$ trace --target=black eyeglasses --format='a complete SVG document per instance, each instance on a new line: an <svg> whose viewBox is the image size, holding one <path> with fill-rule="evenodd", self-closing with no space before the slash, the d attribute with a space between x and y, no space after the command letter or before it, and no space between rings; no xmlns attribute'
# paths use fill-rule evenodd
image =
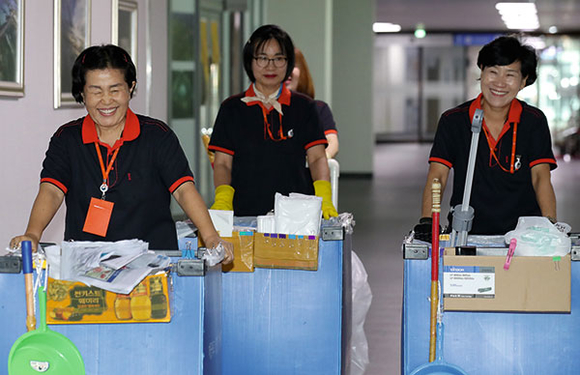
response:
<svg viewBox="0 0 580 375"><path fill-rule="evenodd" d="M258 57L254 57L257 66L262 68L266 67L269 63L269 62L273 62L273 63L276 68L280 68L284 67L287 63L288 58L284 57L280 56L280 57L269 58L265 56L256 56Z"/></svg>

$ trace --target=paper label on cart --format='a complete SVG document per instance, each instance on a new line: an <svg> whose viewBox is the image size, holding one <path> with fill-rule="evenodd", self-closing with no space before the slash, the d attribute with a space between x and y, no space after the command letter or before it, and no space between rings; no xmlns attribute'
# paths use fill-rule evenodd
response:
<svg viewBox="0 0 580 375"><path fill-rule="evenodd" d="M444 266L443 279L443 289L445 298L495 298L495 267L463 266Z"/></svg>

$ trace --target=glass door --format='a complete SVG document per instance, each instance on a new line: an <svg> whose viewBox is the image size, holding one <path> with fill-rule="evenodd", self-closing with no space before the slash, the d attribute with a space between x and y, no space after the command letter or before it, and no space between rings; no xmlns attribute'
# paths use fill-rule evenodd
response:
<svg viewBox="0 0 580 375"><path fill-rule="evenodd" d="M169 39L168 90L169 109L168 118L168 123L177 135L184 150L197 182L199 166L197 155L198 150L197 138L198 120L199 116L195 101L197 94L198 76L197 59L197 19L196 2L192 0L170 0L169 5L168 35ZM183 212L176 202L172 199L172 213L176 219L183 220Z"/></svg>
<svg viewBox="0 0 580 375"><path fill-rule="evenodd" d="M254 19L251 15L261 6L261 2L256 0L239 0L227 3L222 0L169 0L169 96L169 124L178 136L194 174L197 188L208 205L213 204L213 172L203 140L205 134L210 136L221 102L230 95L242 91L245 85L242 58L242 48L247 36L248 21ZM182 219L183 213L174 201L172 209L175 219Z"/></svg>
<svg viewBox="0 0 580 375"><path fill-rule="evenodd" d="M221 102L224 98L222 86L223 82L223 51L223 35L222 22L223 10L221 1L203 1L200 6L199 31L198 35L200 56L200 78L199 117L200 122L199 137L200 141L202 135L210 136ZM208 203L213 202L213 173L206 149L202 142L198 142L199 147L196 156L200 160L197 180L198 188Z"/></svg>

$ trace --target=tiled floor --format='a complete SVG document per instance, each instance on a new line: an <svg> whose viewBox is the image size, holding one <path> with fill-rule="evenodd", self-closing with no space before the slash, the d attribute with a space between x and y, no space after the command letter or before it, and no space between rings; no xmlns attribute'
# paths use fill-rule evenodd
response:
<svg viewBox="0 0 580 375"><path fill-rule="evenodd" d="M353 213L356 223L353 240L353 249L359 256L363 262L369 275L369 282L374 297L365 323L365 331L369 346L370 363L367 369L366 375L395 375L400 373L400 337L402 294L402 260L401 243L403 239L419 218L422 192L428 167L426 159L431 145L405 144L381 144L375 148L374 178L370 179L341 178L339 188L339 211ZM567 222L576 232L580 231L580 205L577 195L580 190L577 185L580 180L580 159L566 163L559 159L559 167L552 172L552 179L558 202L558 217L560 221ZM449 198L445 194L442 218L446 214Z"/></svg>

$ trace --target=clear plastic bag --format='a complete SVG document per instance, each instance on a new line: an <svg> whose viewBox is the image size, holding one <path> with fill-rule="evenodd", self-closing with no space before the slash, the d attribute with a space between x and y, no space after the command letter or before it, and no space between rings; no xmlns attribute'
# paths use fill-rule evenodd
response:
<svg viewBox="0 0 580 375"><path fill-rule="evenodd" d="M202 258L202 259L206 261L207 265L210 267L212 267L219 263L223 261L225 257L225 249L222 243L220 241L216 247L212 248L207 248L205 253L203 253Z"/></svg>
<svg viewBox="0 0 580 375"><path fill-rule="evenodd" d="M505 241L508 245L513 237L518 241L514 252L514 256L563 256L569 253L571 248L571 240L566 234L561 231L545 217L532 216L520 217L515 230L508 232L505 236Z"/></svg>
<svg viewBox="0 0 580 375"><path fill-rule="evenodd" d="M292 193L287 197L279 193L275 193L275 207L274 211L275 221L275 233L303 235L310 235L319 236L321 221L321 208L322 198L315 196L296 193Z"/></svg>
<svg viewBox="0 0 580 375"><path fill-rule="evenodd" d="M372 300L372 293L367 280L368 275L363 264L354 251L351 252L352 272L352 325L351 348L351 358L350 375L363 375L369 363L368 348L368 344L364 330L364 325L367 313L370 307Z"/></svg>

